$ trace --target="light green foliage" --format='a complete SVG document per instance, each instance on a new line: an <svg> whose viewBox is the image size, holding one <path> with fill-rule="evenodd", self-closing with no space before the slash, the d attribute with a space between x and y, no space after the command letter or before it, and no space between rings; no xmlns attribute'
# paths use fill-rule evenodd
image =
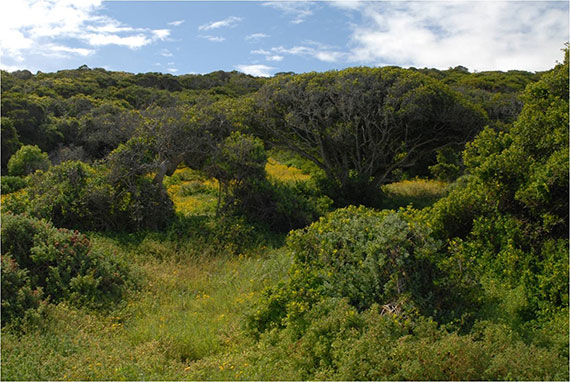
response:
<svg viewBox="0 0 570 382"><path fill-rule="evenodd" d="M7 166L9 174L13 176L24 176L39 170L44 171L48 169L51 163L50 162L47 153L42 152L40 148L36 146L26 145L20 148L9 160Z"/></svg>
<svg viewBox="0 0 570 382"><path fill-rule="evenodd" d="M304 315L314 305L326 297L347 298L350 304L361 311L376 303L396 309L427 311L432 314L436 289L433 283L436 273L434 263L437 257L438 243L429 237L429 230L418 221L414 221L406 214L386 211L378 213L364 208L349 207L331 213L306 229L292 232L288 238L287 245L293 256L294 261L288 282L268 291L258 310L249 317L249 325L251 329L262 332L270 328L284 325L303 326L310 322Z"/></svg>
<svg viewBox="0 0 570 382"><path fill-rule="evenodd" d="M496 132L490 129L483 130L464 152L464 161L467 170L471 175L454 188L448 197L438 202L428 214L437 233L451 239L453 257L473 260L463 264L463 271L489 275L503 283L508 290L520 287L529 304L519 313L523 320L531 319L541 312L552 312L567 305L568 283L561 280L568 278L567 254L568 246L568 57L566 52L565 62L543 76L541 80L529 86L524 94L525 104L519 118L509 132ZM559 271L552 273L553 264L559 264Z"/></svg>

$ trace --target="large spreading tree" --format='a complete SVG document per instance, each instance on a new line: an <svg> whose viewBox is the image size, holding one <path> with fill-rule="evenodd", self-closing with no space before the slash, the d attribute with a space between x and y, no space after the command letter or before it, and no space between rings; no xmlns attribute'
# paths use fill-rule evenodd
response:
<svg viewBox="0 0 570 382"><path fill-rule="evenodd" d="M370 196L378 193L380 185L393 181L395 170L413 167L433 154L436 150L450 146L460 147L471 138L486 124L485 112L471 104L458 94L436 80L419 73L397 68L387 67L383 68L354 68L338 71L278 76L263 86L257 94L257 104L260 113L259 134L276 144L291 150L311 160L321 168L346 202L357 200L370 200Z"/></svg>

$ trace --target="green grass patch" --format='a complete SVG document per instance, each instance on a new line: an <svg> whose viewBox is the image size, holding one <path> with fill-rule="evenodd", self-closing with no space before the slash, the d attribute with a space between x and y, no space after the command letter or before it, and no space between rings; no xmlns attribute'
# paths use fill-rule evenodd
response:
<svg viewBox="0 0 570 382"><path fill-rule="evenodd" d="M2 380L172 380L193 379L191 371L198 360L225 354L244 340L240 322L244 312L264 288L285 277L290 261L285 252L261 246L240 257L222 253L202 258L180 254L176 244L147 235L144 239L131 237L121 239L105 236L95 236L91 239L96 247L114 252L128 260L141 279L142 289L130 293L122 305L106 313L99 313L63 304L48 306L40 327L26 327L23 332L2 331ZM162 248L163 258L148 253L148 248Z"/></svg>
<svg viewBox="0 0 570 382"><path fill-rule="evenodd" d="M430 206L436 201L447 194L448 183L436 180L420 179L406 180L385 185L381 188L385 195L383 206L386 209L396 209L410 205L417 209L421 209L425 207Z"/></svg>

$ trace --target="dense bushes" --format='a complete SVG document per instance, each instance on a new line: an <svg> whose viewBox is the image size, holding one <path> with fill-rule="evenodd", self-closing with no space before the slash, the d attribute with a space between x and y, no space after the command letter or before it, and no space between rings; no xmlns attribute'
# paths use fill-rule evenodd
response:
<svg viewBox="0 0 570 382"><path fill-rule="evenodd" d="M528 88L523 96L525 103L519 118L508 131L483 130L462 154L467 175L458 179L447 195L430 208L421 211L379 212L353 207L336 211L304 230L291 233L287 244L294 260L288 280L266 291L246 321L248 329L260 340L259 348L292 379L386 380L527 379L568 380L568 50L565 61Z"/></svg>
<svg viewBox="0 0 570 382"><path fill-rule="evenodd" d="M7 166L9 174L13 176L24 176L34 172L37 170L46 170L50 167L50 162L46 153L42 152L39 147L27 145L22 147L9 159Z"/></svg>
<svg viewBox="0 0 570 382"><path fill-rule="evenodd" d="M25 317L25 310L37 308L41 296L50 302L66 301L77 306L101 307L110 302L115 301L122 296L127 278L126 268L91 248L90 241L83 235L75 231L55 228L52 224L22 215L3 214L2 223L2 325L15 319Z"/></svg>
<svg viewBox="0 0 570 382"><path fill-rule="evenodd" d="M27 183L26 179L21 177L15 176L1 176L1 194L8 194L19 190L26 187Z"/></svg>
<svg viewBox="0 0 570 382"><path fill-rule="evenodd" d="M290 280L274 289L266 291L266 296L258 310L249 317L249 328L260 331L289 324L303 324L307 320L302 316L315 304L327 297L347 298L350 304L360 311L370 308L374 303L382 305L388 310L418 311L433 313L437 290L434 284L437 272L435 265L439 244L429 237L429 229L404 213L396 213L387 211L377 212L363 208L350 207L333 212L304 230L296 231L290 234L287 244L294 260L290 273Z"/></svg>
<svg viewBox="0 0 570 382"><path fill-rule="evenodd" d="M153 184L150 179L140 176L132 181L130 190L112 183L104 169L90 166L78 161L69 161L53 167L48 172L36 174L31 177L27 194L20 197L20 204L14 207L15 203L7 203L7 208L17 212L27 212L36 217L52 221L56 226L84 230L134 230L142 228L154 228L164 226L173 214L172 204L159 187Z"/></svg>

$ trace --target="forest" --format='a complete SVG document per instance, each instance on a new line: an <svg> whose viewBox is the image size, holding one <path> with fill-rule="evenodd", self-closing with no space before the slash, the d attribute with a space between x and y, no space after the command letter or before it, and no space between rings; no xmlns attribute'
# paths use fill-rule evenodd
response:
<svg viewBox="0 0 570 382"><path fill-rule="evenodd" d="M327 72L279 73L268 79L233 71L181 75L115 72L85 66L53 73L1 72L1 312L2 380L569 380L569 52L566 46L557 65L545 72L507 71L471 72L461 65L447 70L388 67L357 67Z"/></svg>

